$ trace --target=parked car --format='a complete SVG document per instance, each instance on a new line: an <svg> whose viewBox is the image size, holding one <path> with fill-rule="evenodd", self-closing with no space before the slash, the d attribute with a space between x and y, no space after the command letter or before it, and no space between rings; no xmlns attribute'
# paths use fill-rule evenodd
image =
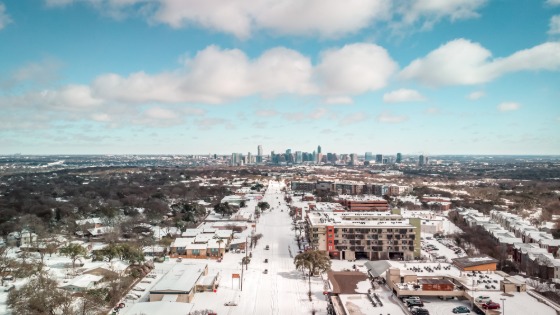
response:
<svg viewBox="0 0 560 315"><path fill-rule="evenodd" d="M265 248L265 250L269 250L269 245L266 245Z"/></svg>
<svg viewBox="0 0 560 315"><path fill-rule="evenodd" d="M403 302L407 303L409 301L421 301L421 298L417 296L411 296L403 298Z"/></svg>
<svg viewBox="0 0 560 315"><path fill-rule="evenodd" d="M486 303L491 301L491 298L488 296L478 296L475 300L475 302L480 303Z"/></svg>
<svg viewBox="0 0 560 315"><path fill-rule="evenodd" d="M264 259L264 263L268 263L268 259Z"/></svg>
<svg viewBox="0 0 560 315"><path fill-rule="evenodd" d="M231 302L227 302L223 305L228 306L237 306L237 304L233 301L229 301Z"/></svg>
<svg viewBox="0 0 560 315"><path fill-rule="evenodd" d="M423 307L424 305L422 301L420 300L407 300L406 302L408 307L410 308L411 307L417 307L415 306Z"/></svg>
<svg viewBox="0 0 560 315"><path fill-rule="evenodd" d="M468 308L464 306L459 306L454 308L453 308L452 312L455 313L470 313L470 312L469 308Z"/></svg>
<svg viewBox="0 0 560 315"><path fill-rule="evenodd" d="M497 303L491 301L483 304L482 303L482 307L485 309L500 309L500 305Z"/></svg>
<svg viewBox="0 0 560 315"><path fill-rule="evenodd" d="M265 269L264 272L264 274L267 274L268 273L268 269Z"/></svg>
<svg viewBox="0 0 560 315"><path fill-rule="evenodd" d="M416 308L411 311L412 315L429 315L429 311L427 309L421 308Z"/></svg>

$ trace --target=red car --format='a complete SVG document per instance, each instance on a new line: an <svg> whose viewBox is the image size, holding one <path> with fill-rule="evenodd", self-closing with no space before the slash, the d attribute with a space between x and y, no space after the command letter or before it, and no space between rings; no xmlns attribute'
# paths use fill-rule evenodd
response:
<svg viewBox="0 0 560 315"><path fill-rule="evenodd" d="M490 301L490 302L482 304L482 307L485 309L500 309L500 305L497 303Z"/></svg>

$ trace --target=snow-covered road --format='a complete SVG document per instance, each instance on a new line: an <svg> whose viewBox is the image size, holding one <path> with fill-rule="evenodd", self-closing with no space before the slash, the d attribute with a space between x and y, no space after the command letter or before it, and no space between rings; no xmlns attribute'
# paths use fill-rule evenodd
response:
<svg viewBox="0 0 560 315"><path fill-rule="evenodd" d="M262 201L268 202L272 210L266 210L261 216L256 226L256 233L262 233L263 237L258 241L258 245L251 251L252 258L247 270L243 270L243 291L240 290L238 279L231 279L231 273L241 273L240 262L244 254L227 253L221 263L209 262L209 268L219 271L221 275L220 287L217 293L199 293L195 295L193 310L206 309L212 309L219 314L242 315L281 314L311 314L311 309L315 308L318 314L326 314L327 303L323 295L323 281L319 278L312 279L313 302L307 298L308 283L300 271L295 270L292 256L297 255L298 250L294 231L291 230L291 219L289 215L289 209L284 199L284 195L282 191L283 183L271 181ZM238 306L223 306L226 301L235 301ZM265 250L266 244L271 249ZM250 203L249 207L256 204ZM263 262L268 258L268 263ZM263 273L266 268L268 273Z"/></svg>

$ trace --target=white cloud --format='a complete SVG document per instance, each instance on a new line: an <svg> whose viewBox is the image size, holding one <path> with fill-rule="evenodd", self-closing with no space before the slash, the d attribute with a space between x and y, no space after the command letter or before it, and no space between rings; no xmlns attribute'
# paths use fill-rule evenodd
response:
<svg viewBox="0 0 560 315"><path fill-rule="evenodd" d="M152 102L175 103L186 102L221 103L227 100L257 94L269 96L285 93L299 94L303 95L313 93L314 87L311 82L312 67L310 60L297 52L284 48L274 48L264 53L258 58L250 61L243 52L237 49L227 50L222 50L215 46L209 46L194 57L186 62L186 67L175 71L151 75L142 72L134 73L125 78L115 74L104 75L97 78L92 85L95 94L101 97L123 102L138 103Z"/></svg>
<svg viewBox="0 0 560 315"><path fill-rule="evenodd" d="M386 112L383 112L377 116L377 121L383 123L400 123L405 121L408 120L408 117L403 115L394 115L389 112L385 111Z"/></svg>
<svg viewBox="0 0 560 315"><path fill-rule="evenodd" d="M554 15L556 16L552 16L550 21L548 34L554 35L559 34L560 34L560 15Z"/></svg>
<svg viewBox="0 0 560 315"><path fill-rule="evenodd" d="M380 22L384 22L408 28L420 22L425 30L442 19L459 20L474 18L479 16L478 10L488 1L484 0L403 0L399 1L383 0L220 0L73 0L45 0L46 7L63 7L73 3L86 3L103 14L119 19L131 14L144 17L151 23L165 24L173 28L199 27L233 35L239 38L246 39L259 30L264 30L274 34L290 35L317 36L327 38L334 38L355 33Z"/></svg>
<svg viewBox="0 0 560 315"><path fill-rule="evenodd" d="M215 0L200 1L196 0L160 0L160 5L152 20L177 28L189 25L195 25L235 35L240 38L246 38L250 36L253 29L267 29L280 34L314 34L326 37L334 37L357 31L367 26L373 21L387 18L389 14L389 0L349 0L345 1L333 0L231 0L227 1Z"/></svg>
<svg viewBox="0 0 560 315"><path fill-rule="evenodd" d="M69 5L73 3L75 1L73 0L45 0L45 5L48 7L61 7Z"/></svg>
<svg viewBox="0 0 560 315"><path fill-rule="evenodd" d="M5 87L10 88L21 84L32 83L36 83L40 85L47 85L58 80L58 72L62 65L60 61L51 58L47 58L41 61L27 64L17 69L5 80L0 83L0 87Z"/></svg>
<svg viewBox="0 0 560 315"><path fill-rule="evenodd" d="M501 103L497 106L498 110L502 112L513 111L517 110L522 106L518 103L512 102L505 102Z"/></svg>
<svg viewBox="0 0 560 315"><path fill-rule="evenodd" d="M490 81L507 73L528 70L545 70L552 71L560 69L560 42L549 42L527 49L516 52L509 56L504 58L491 59L491 52L480 45L464 39L456 39L445 44L429 53L426 57L417 59L400 72L400 77L407 79L414 79L430 86L453 85L469 85L485 83Z"/></svg>
<svg viewBox="0 0 560 315"><path fill-rule="evenodd" d="M484 91L476 91L472 92L466 97L470 100L476 100L480 99L486 95Z"/></svg>
<svg viewBox="0 0 560 315"><path fill-rule="evenodd" d="M547 4L551 6L556 6L560 5L560 0L547 0L546 3Z"/></svg>
<svg viewBox="0 0 560 315"><path fill-rule="evenodd" d="M353 99L351 97L339 96L336 96L332 97L328 97L324 99L324 103L327 104L351 104L353 103Z"/></svg>
<svg viewBox="0 0 560 315"><path fill-rule="evenodd" d="M393 91L383 94L383 101L387 103L410 102L415 102L424 101L425 97L415 90L407 89L401 89Z"/></svg>
<svg viewBox="0 0 560 315"><path fill-rule="evenodd" d="M281 47L270 49L255 59L250 59L241 51L237 49L224 50L212 45L199 52L192 58L185 61L185 67L172 71L152 75L142 72L134 73L126 77L115 74L108 74L100 76L92 83L92 90L95 96L104 99L126 103L147 103L151 102L170 103L196 102L218 104L230 100L253 95L269 97L281 94L306 95L320 95L326 97L329 103L351 103L350 96L363 93L384 87L392 74L396 71L397 66L384 48L371 44L351 44L338 49L331 49L323 53L319 65L313 66L309 58L296 51Z"/></svg>
<svg viewBox="0 0 560 315"><path fill-rule="evenodd" d="M407 25L412 25L419 21L423 22L422 28L427 29L431 28L435 23L445 18L448 18L452 21L476 18L480 16L480 15L477 11L486 4L487 0L409 0L403 2L397 9L402 16L402 24Z"/></svg>
<svg viewBox="0 0 560 315"><path fill-rule="evenodd" d="M1 30L7 25L11 23L12 21L11 17L6 13L6 7L1 1L0 3L0 30Z"/></svg>
<svg viewBox="0 0 560 315"><path fill-rule="evenodd" d="M359 43L346 45L339 49L334 49L328 50L322 53L320 64L317 67L316 74L324 93L328 95L339 96L345 96L354 94L358 94L382 88L386 86L390 77L394 74L398 67L395 61L393 61L386 50L382 47L372 44Z"/></svg>

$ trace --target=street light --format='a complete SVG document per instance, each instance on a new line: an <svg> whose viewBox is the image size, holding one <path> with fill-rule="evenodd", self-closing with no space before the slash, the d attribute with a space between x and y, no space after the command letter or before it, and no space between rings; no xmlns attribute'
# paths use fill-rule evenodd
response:
<svg viewBox="0 0 560 315"><path fill-rule="evenodd" d="M507 299L503 298L500 298L500 299L502 302L502 315L505 315L505 300Z"/></svg>

